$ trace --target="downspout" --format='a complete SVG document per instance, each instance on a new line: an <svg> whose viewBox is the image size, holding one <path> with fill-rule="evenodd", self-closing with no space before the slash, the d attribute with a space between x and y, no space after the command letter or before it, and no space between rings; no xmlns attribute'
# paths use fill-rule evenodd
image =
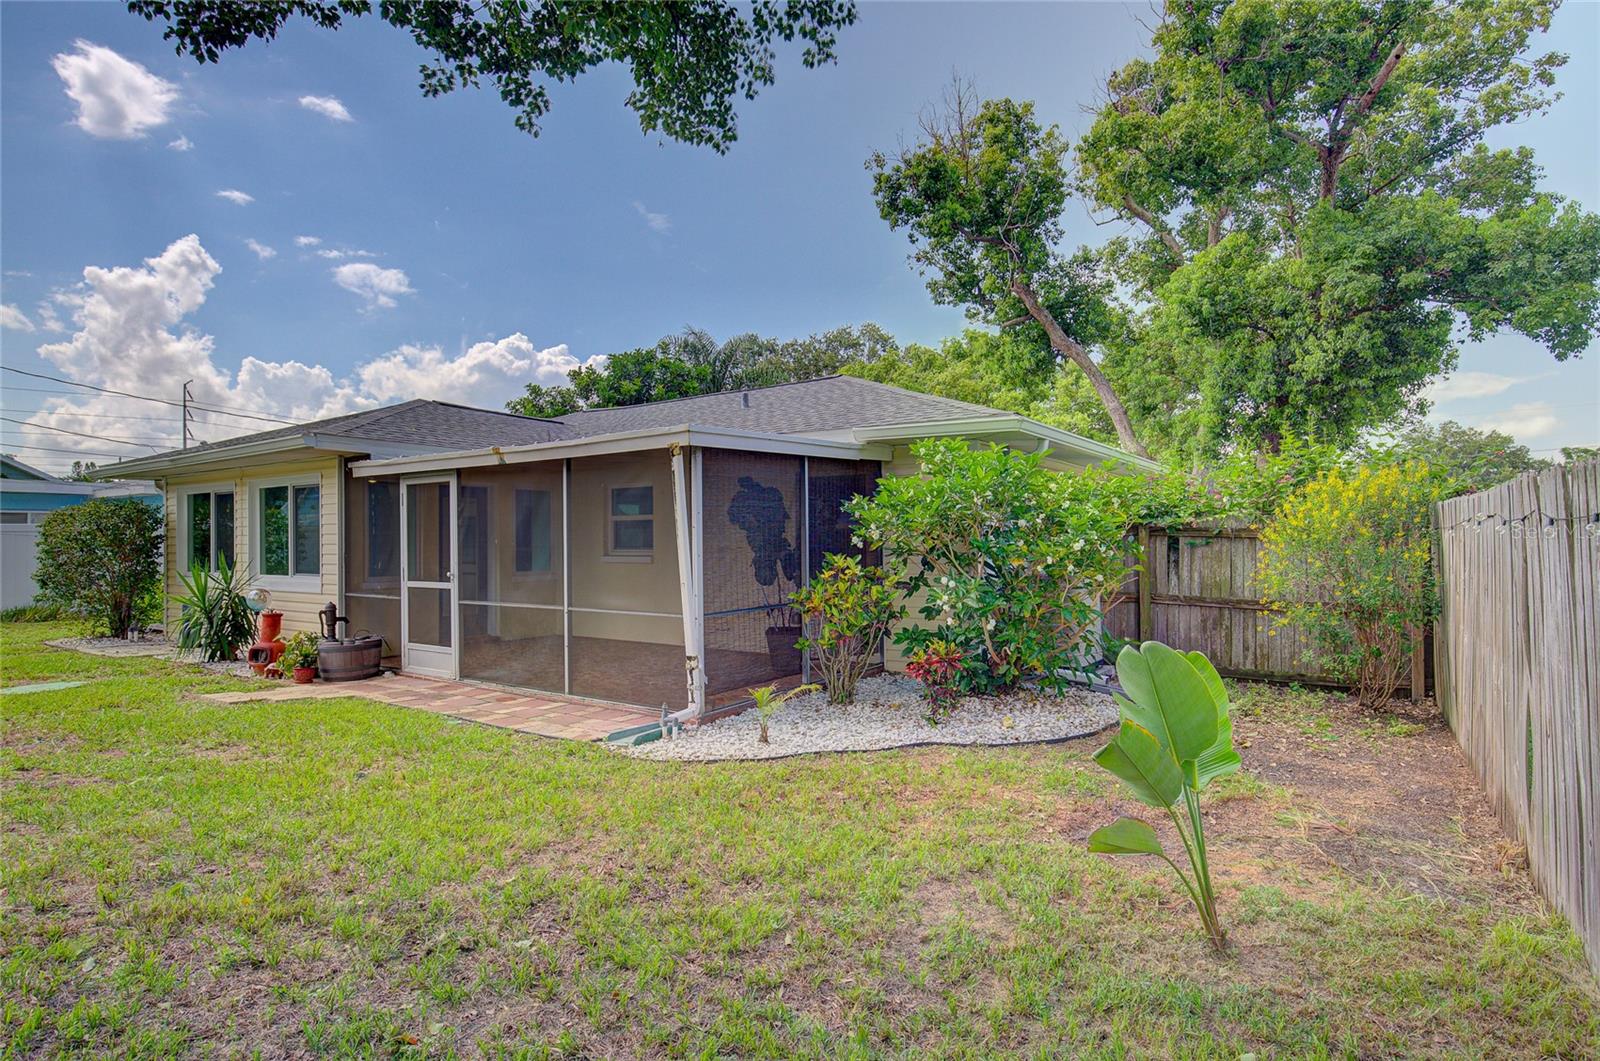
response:
<svg viewBox="0 0 1600 1061"><path fill-rule="evenodd" d="M688 707L678 712L668 712L663 708L662 726L664 731L670 724L698 719L703 712L700 694L700 654L698 625L695 621L694 581L699 572L692 570L691 527L688 493L682 443L673 443L670 448L674 491L675 535L685 646L685 678L687 687Z"/></svg>

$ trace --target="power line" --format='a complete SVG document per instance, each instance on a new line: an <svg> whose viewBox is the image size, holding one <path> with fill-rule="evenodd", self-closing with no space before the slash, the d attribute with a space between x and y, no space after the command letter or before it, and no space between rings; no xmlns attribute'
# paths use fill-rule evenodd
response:
<svg viewBox="0 0 1600 1061"><path fill-rule="evenodd" d="M162 447L147 442L90 434L43 424L39 424L0 415L0 420L25 427L52 431L98 441L137 446L158 450ZM169 445L171 441L157 436L146 436Z"/></svg>
<svg viewBox="0 0 1600 1061"><path fill-rule="evenodd" d="M0 413L16 415L31 415L39 412L60 413L76 417L165 423L170 424L170 416L142 416L103 412L81 412L75 409L36 410L30 409L14 409L0 408ZM213 426L229 427L234 425L218 424L213 421L195 420L196 423Z"/></svg>
<svg viewBox="0 0 1600 1061"><path fill-rule="evenodd" d="M181 409L185 406L183 402L138 394L21 369L10 366L0 365L0 369L30 377L134 399L154 402ZM250 412L240 411L232 407L203 405L194 405L196 409L214 413L295 426L302 422Z"/></svg>
<svg viewBox="0 0 1600 1061"><path fill-rule="evenodd" d="M11 443L0 443L0 452L10 452L14 450L25 450L54 453L67 454L82 457L100 457L120 459L126 459L129 455L123 454L48 447Z"/></svg>

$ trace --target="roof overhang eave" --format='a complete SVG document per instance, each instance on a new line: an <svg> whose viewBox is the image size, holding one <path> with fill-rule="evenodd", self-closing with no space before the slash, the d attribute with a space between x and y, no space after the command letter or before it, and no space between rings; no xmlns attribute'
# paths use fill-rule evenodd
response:
<svg viewBox="0 0 1600 1061"><path fill-rule="evenodd" d="M323 456L370 455L393 456L416 452L420 446L313 433L307 433L252 443L215 446L203 449L182 450L124 460L95 470L91 477L95 482L134 478L156 479L202 471L218 466L231 466L242 460L288 453L299 450ZM443 447L429 447L427 452L440 452Z"/></svg>
<svg viewBox="0 0 1600 1061"><path fill-rule="evenodd" d="M1058 455L1083 458L1087 463L1117 462L1142 471L1157 471L1161 465L1151 460L1017 414L999 416L856 428L851 433L856 440L863 442L883 442L942 437L964 437L1016 433L1039 440L1042 449L1053 451Z"/></svg>
<svg viewBox="0 0 1600 1061"><path fill-rule="evenodd" d="M625 432L515 446L491 447L418 456L357 461L349 465L353 474L373 476L431 472L670 448L674 445L844 459L888 460L892 447L874 443L817 439L802 436L771 434L683 424L677 427Z"/></svg>

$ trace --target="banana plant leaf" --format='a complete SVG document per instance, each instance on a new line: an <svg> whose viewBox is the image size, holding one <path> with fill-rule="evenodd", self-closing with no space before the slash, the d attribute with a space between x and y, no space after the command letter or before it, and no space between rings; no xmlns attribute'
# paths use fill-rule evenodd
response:
<svg viewBox="0 0 1600 1061"><path fill-rule="evenodd" d="M1174 805L1183 793L1184 777L1178 763L1155 735L1133 720L1124 718L1117 736L1093 756L1097 763L1127 783L1135 798L1151 806L1165 808Z"/></svg>
<svg viewBox="0 0 1600 1061"><path fill-rule="evenodd" d="M1241 759L1233 744L1230 707L1225 687L1214 666L1204 654L1198 651L1192 651L1186 654L1216 705L1218 716L1218 734L1216 742L1195 759L1193 781L1196 790L1202 789L1209 781L1236 771L1241 767Z"/></svg>
<svg viewBox="0 0 1600 1061"><path fill-rule="evenodd" d="M1142 854L1164 856L1164 852L1158 836L1150 825L1142 820L1123 816L1110 825L1098 829L1088 838L1088 848L1091 852L1114 854Z"/></svg>
<svg viewBox="0 0 1600 1061"><path fill-rule="evenodd" d="M1218 713L1212 691L1186 655L1153 640L1137 648L1131 645L1125 646L1117 658L1117 675L1126 697L1120 701L1124 716L1157 736L1178 764L1192 762L1217 743L1218 735Z"/></svg>

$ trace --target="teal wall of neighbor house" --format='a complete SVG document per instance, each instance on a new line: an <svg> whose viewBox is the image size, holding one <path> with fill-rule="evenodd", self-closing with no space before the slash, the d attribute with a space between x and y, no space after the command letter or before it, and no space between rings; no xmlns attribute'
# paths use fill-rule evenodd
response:
<svg viewBox="0 0 1600 1061"><path fill-rule="evenodd" d="M80 503L90 496L87 492L82 494L41 493L29 491L17 491L0 488L0 511L51 511Z"/></svg>

